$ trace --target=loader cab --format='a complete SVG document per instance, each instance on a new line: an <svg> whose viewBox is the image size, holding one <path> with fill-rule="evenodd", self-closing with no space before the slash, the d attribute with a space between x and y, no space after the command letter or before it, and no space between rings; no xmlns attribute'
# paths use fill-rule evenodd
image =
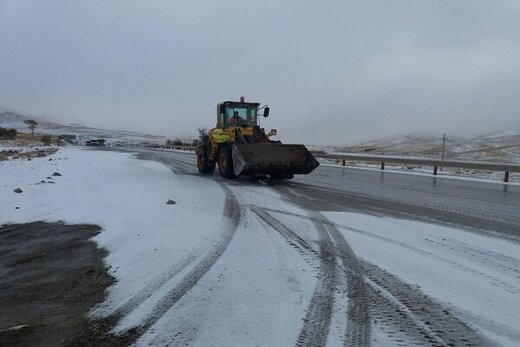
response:
<svg viewBox="0 0 520 347"><path fill-rule="evenodd" d="M244 127L251 127L257 125L257 114L259 103L236 102L230 101L226 101L217 105L217 128L224 129L235 126Z"/></svg>

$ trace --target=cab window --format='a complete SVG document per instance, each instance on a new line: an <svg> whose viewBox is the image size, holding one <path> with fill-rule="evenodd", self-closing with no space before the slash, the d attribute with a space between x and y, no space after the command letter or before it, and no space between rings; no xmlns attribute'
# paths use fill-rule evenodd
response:
<svg viewBox="0 0 520 347"><path fill-rule="evenodd" d="M256 125L257 114L257 110L255 106L230 105L227 108L226 116L227 126L231 126L231 118L236 114L237 114L240 125L245 126L252 126Z"/></svg>

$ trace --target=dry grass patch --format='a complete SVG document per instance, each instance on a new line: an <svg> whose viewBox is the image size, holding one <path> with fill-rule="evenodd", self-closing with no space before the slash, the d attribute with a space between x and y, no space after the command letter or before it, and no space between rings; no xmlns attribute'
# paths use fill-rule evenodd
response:
<svg viewBox="0 0 520 347"><path fill-rule="evenodd" d="M46 146L42 141L42 137L47 143L52 143L56 144L58 140L56 136L48 135L37 135L31 136L30 134L18 133L15 139L11 140L3 139L0 138L0 161L11 159L23 159L39 157L43 157L55 153L58 149L55 147Z"/></svg>

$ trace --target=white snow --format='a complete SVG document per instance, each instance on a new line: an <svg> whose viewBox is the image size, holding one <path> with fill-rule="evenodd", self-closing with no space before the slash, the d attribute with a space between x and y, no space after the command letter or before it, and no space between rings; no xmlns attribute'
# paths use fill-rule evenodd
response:
<svg viewBox="0 0 520 347"><path fill-rule="evenodd" d="M86 223L100 225L104 231L94 239L110 252L106 261L111 267L111 273L118 281L110 290L108 304L102 312L110 312L149 281L156 277L170 265L188 252L211 241L218 229L214 222L222 218L224 196L218 185L209 180L201 181L188 177L182 182L163 165L153 162L133 159L131 154L66 148L49 157L36 158L29 162L25 160L12 160L0 162L0 175L2 182L0 189L0 224L42 220L51 221L63 220L68 223ZM55 184L38 184L40 180L51 181L44 177L51 177ZM18 195L12 191L19 186L24 192ZM165 205L170 198L176 201L176 205ZM57 171L63 176L58 177L50 176Z"/></svg>
<svg viewBox="0 0 520 347"><path fill-rule="evenodd" d="M59 147L55 146L51 145L52 146L46 146L42 143L36 143L30 146L23 146L15 145L17 144L13 141L3 141L1 142L0 143L0 152L4 152L15 151L21 153L25 153L40 150L47 150L56 149Z"/></svg>
<svg viewBox="0 0 520 347"><path fill-rule="evenodd" d="M310 266L304 262L295 250L279 240L279 236L266 226L262 227L258 219L249 212L246 218L247 228L243 225L228 249L214 267L184 298L178 305L154 325L152 329L141 338L139 345L151 344L156 346L175 345L224 346L281 346L292 345L297 338L307 305L312 295L313 286L315 282L315 274Z"/></svg>
<svg viewBox="0 0 520 347"><path fill-rule="evenodd" d="M157 289L141 304L121 321L115 331L122 331L141 323L165 294L176 286L218 239L226 225L223 221L224 192L215 179L198 176L177 175L160 163L134 159L132 154L126 154L76 148L65 148L51 156L26 160L12 160L0 162L0 197L0 225L7 223L22 223L39 220L97 224L104 229L94 240L109 251L106 261L117 282L110 288L107 300L94 311L93 315L106 315L112 313L150 283L164 275L173 264L181 263L191 256L196 260ZM315 269L301 258L294 249L285 243L280 236L245 209L245 217L229 247L215 265L178 304L166 312L136 344L141 345L148 341L160 346L173 338L172 330L183 332L175 340L191 341L196 338L199 345L288 345L295 341L315 285ZM280 208L285 205L277 194L261 187L252 187L236 197L242 205L261 203ZM51 177L55 183L36 184L41 180L50 181L46 177ZM176 201L175 205L164 204L170 198ZM20 195L13 192L18 187L24 191ZM62 176L50 176L53 172L59 172ZM295 207L291 211L303 213Z"/></svg>
<svg viewBox="0 0 520 347"><path fill-rule="evenodd" d="M38 125L35 131L36 133L56 135L71 134L77 135L82 143L91 137L98 138L104 138L110 141L128 143L149 143L164 144L168 138L160 135L153 135L133 132L129 131L113 130L89 127L72 123L68 125L52 122L35 115L21 115L10 112L4 112L0 111L0 127L17 129L20 132L29 132L28 126L23 122L28 119L33 119L37 121Z"/></svg>
<svg viewBox="0 0 520 347"><path fill-rule="evenodd" d="M94 315L109 315L170 270L173 264L188 264L165 281L119 323L115 330L119 332L142 323L166 294L175 288L229 228L223 215L226 195L222 184L232 191L242 209L243 216L227 249L206 274L138 340L137 345L163 345L184 343L203 346L293 345L297 338L316 284L317 264L307 259L283 239L278 232L250 211L250 207L260 206L315 247L319 238L314 227L303 210L289 203L274 190L254 183L235 184L197 175L178 175L159 163L135 159L133 154L71 148L63 148L53 155L41 158L0 161L0 225L41 220L96 224L104 229L94 240L109 251L106 262L117 281L109 290L107 300L93 311ZM419 222L364 214L323 211L324 215L337 225L358 257L377 265L451 308L476 328L501 345L515 346L520 339L520 330L516 324L520 319L520 245L454 228ZM347 297L337 294L328 342L329 347L340 344L345 332ZM373 328L373 343L382 346L392 342L376 323ZM175 205L165 205L168 198L176 201ZM13 193L14 188L22 188L23 194ZM63 176L50 176L57 171Z"/></svg>
<svg viewBox="0 0 520 347"><path fill-rule="evenodd" d="M353 213L323 212L329 219L338 225L357 256L379 266L396 275L411 285L420 287L425 293L450 306L469 322L482 331L490 338L505 346L517 346L520 335L520 330L517 323L520 319L520 277L518 273L520 262L520 245L472 233L459 229L413 221Z"/></svg>

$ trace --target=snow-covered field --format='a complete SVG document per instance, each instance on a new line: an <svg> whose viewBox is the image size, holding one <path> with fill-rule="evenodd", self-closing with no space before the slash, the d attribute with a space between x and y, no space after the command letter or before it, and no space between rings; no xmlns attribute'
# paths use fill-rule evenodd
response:
<svg viewBox="0 0 520 347"><path fill-rule="evenodd" d="M511 129L510 131L498 133L489 133L474 137L467 137L448 135L445 145L445 158L451 160L480 161L520 163L520 129ZM442 135L438 136L418 133L375 139L361 143L349 146L324 149L329 152L367 153L380 155L436 158L440 159L442 151Z"/></svg>
<svg viewBox="0 0 520 347"><path fill-rule="evenodd" d="M64 134L77 135L80 141L83 142L91 138L104 138L111 142L138 143L144 142L158 144L164 144L168 138L163 136L138 133L129 131L113 130L91 127L75 124L66 125L50 121L29 115L20 115L12 112L4 111L0 111L0 127L17 129L20 132L29 132L28 126L23 122L28 119L34 119L39 123L35 133L49 134L58 136Z"/></svg>
<svg viewBox="0 0 520 347"><path fill-rule="evenodd" d="M109 251L106 261L110 274L118 280L109 290L106 302L92 310L92 317L117 316L119 324L112 331L122 333L135 326L145 327L136 345L259 346L292 346L298 341L313 341L307 333L318 333L320 323L310 322L306 318L320 317L331 324L325 337L328 346L341 346L352 330L348 312L351 298L346 289L351 279L345 258L339 255L328 263L323 256L317 257L328 242L341 250L342 238L349 244L342 249L357 256L356 264L365 271L364 284L371 316L372 331L369 342L373 345L405 345L416 342L406 330L399 332L397 328L409 323L379 304L401 307L407 319L442 342L443 334L433 330L443 322L427 322L411 305L427 310L430 301L457 317L495 343L506 346L517 346L520 342L520 274L520 245L451 227L367 214L307 210L289 201L281 192L259 184L240 184L196 175L182 174L153 161L137 160L132 154L64 147L52 156L30 160L10 160L0 162L0 225L41 220L96 224L104 229L94 240ZM322 304L330 306L331 315L312 313ZM17 194L12 191L20 187L24 192ZM165 204L171 198L176 204ZM62 176L51 176L56 171Z"/></svg>
<svg viewBox="0 0 520 347"><path fill-rule="evenodd" d="M448 136L445 149L445 160L477 161L501 163L520 164L520 130L512 130L507 132L488 134L475 137ZM366 155L377 155L419 158L440 159L442 151L442 136L434 136L420 133L376 139L353 145L340 147L333 147L311 146L311 149L333 154ZM443 168L440 174L458 176L462 176L495 180L502 180L505 172L456 168ZM392 169L407 172L431 173L434 167L420 167L416 165L403 165L387 163L385 169ZM347 161L349 166L373 168L379 168L379 163L375 164L351 161ZM510 176L511 181L518 180L518 175L514 173ZM342 161L326 160L330 164L340 164Z"/></svg>

